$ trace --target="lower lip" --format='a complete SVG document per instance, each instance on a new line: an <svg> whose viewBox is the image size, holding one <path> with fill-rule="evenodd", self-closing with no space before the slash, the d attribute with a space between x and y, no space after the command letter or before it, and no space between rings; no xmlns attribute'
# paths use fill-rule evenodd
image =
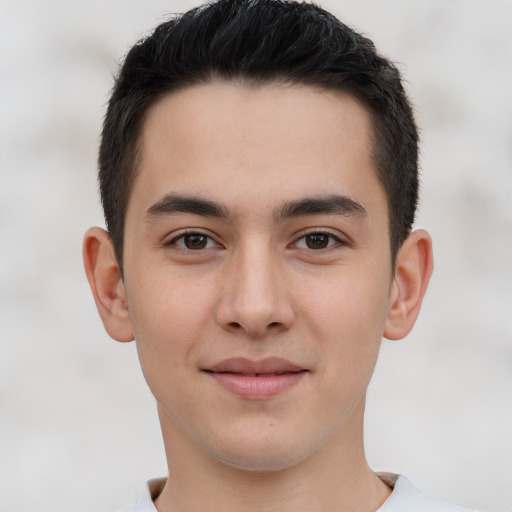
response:
<svg viewBox="0 0 512 512"><path fill-rule="evenodd" d="M247 376L239 374L225 373L217 373L213 372L208 374L213 378L223 387L229 391L244 398L253 399L260 399L274 396L296 385L303 378L306 373L305 371L267 376L263 375L257 376Z"/></svg>

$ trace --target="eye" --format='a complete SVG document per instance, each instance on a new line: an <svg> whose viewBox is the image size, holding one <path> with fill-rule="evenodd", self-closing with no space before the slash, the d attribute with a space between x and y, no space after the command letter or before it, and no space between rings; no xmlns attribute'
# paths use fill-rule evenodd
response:
<svg viewBox="0 0 512 512"><path fill-rule="evenodd" d="M320 250L329 248L335 245L344 243L340 239L331 234L326 233L322 232L313 232L315 233L310 233L300 238L295 244L297 248L303 249L307 249Z"/></svg>
<svg viewBox="0 0 512 512"><path fill-rule="evenodd" d="M218 244L210 237L204 234L200 233L187 233L179 236L171 240L168 245L174 245L182 249L196 251L218 247Z"/></svg>

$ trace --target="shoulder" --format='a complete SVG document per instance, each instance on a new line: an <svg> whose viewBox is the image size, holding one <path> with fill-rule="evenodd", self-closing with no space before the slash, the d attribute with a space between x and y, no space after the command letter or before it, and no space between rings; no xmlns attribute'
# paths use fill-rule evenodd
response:
<svg viewBox="0 0 512 512"><path fill-rule="evenodd" d="M394 489L387 501L375 512L410 512L412 509L415 512L477 512L430 497L417 490L406 477L397 475L385 474L380 474L379 477Z"/></svg>
<svg viewBox="0 0 512 512"><path fill-rule="evenodd" d="M142 489L137 502L122 508L117 511L119 512L158 512L154 504L154 499L156 499L161 492L166 482L166 478L155 478L157 479L152 479L146 482Z"/></svg>

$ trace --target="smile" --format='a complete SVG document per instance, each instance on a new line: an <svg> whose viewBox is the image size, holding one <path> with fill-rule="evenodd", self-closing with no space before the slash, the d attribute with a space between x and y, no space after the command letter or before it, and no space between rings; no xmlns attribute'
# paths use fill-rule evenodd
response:
<svg viewBox="0 0 512 512"><path fill-rule="evenodd" d="M262 399L274 396L289 389L299 383L308 370L282 359L273 357L257 361L253 361L243 358L234 358L225 360L204 371L227 391L246 399Z"/></svg>

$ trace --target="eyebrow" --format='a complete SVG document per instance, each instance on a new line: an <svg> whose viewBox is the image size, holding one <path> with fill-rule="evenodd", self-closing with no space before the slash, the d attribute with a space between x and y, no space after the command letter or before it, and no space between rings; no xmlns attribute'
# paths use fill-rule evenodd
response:
<svg viewBox="0 0 512 512"><path fill-rule="evenodd" d="M281 222L293 218L316 215L329 214L362 217L367 215L365 208L357 201L345 195L331 194L333 195L308 197L297 200L285 202L274 211L273 217L276 222ZM187 213L201 216L218 218L230 221L235 217L234 213L221 203L215 201L194 196L189 196L171 193L164 196L146 211L146 219L176 213Z"/></svg>
<svg viewBox="0 0 512 512"><path fill-rule="evenodd" d="M343 195L332 194L327 196L317 196L298 200L285 203L274 212L274 219L279 222L292 218L315 215L328 214L333 214L347 216L365 217L367 213L364 207L357 201L347 196Z"/></svg>
<svg viewBox="0 0 512 512"><path fill-rule="evenodd" d="M181 213L188 213L203 216L221 218L228 220L232 218L231 212L222 204L215 201L205 199L193 196L187 196L175 194L168 194L163 197L146 211L146 218L154 217L166 214Z"/></svg>

